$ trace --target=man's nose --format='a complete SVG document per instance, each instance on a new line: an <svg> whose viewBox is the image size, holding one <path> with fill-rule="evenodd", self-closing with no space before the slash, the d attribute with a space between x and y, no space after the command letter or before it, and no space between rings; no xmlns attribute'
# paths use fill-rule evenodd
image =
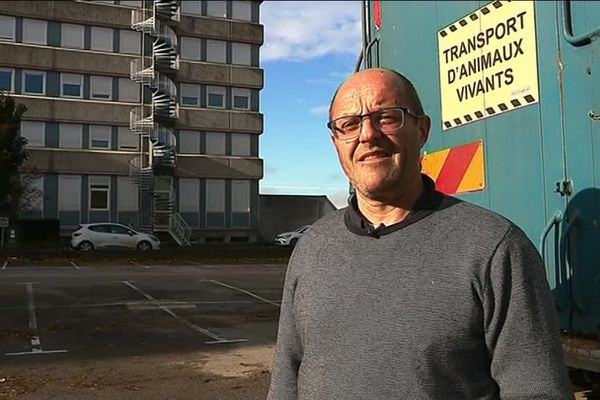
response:
<svg viewBox="0 0 600 400"><path fill-rule="evenodd" d="M368 115L363 117L361 121L360 131L359 138L359 142L367 142L372 141L380 137L383 134L373 122L371 118Z"/></svg>

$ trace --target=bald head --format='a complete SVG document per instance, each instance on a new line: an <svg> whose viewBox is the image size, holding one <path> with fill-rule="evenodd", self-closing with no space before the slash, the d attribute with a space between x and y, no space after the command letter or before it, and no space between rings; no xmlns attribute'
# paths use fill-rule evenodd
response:
<svg viewBox="0 0 600 400"><path fill-rule="evenodd" d="M390 93L403 93L408 102L407 106L413 111L419 115L424 115L423 107L416 90L413 84L403 75L394 70L383 68L369 68L353 74L338 87L332 98L329 109L329 119L332 120L332 110L338 94L342 89L349 85L353 85L377 75L385 76L386 80L394 87L390 87Z"/></svg>

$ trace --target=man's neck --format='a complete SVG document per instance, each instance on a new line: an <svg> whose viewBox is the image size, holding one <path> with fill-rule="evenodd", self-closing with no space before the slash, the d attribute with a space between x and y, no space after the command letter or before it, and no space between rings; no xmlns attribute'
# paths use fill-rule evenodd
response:
<svg viewBox="0 0 600 400"><path fill-rule="evenodd" d="M414 208L415 204L421 195L424 189L424 185L420 176L411 186L409 190L403 190L401 195L397 195L388 199L373 199L365 197L358 192L356 194L358 208L365 218L366 218L375 226L383 225L388 226L403 221Z"/></svg>

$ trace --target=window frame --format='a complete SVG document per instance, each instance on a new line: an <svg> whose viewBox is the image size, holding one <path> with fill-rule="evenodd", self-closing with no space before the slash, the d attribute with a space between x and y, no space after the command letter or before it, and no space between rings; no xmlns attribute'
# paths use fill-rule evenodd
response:
<svg viewBox="0 0 600 400"><path fill-rule="evenodd" d="M130 78L118 78L118 83L117 81L118 88L118 92L119 96L118 100L119 102L132 103L140 103L140 84L131 80ZM127 82L127 84L131 84L134 85L137 90L136 97L134 100L124 99L122 99L123 93L124 92L122 82Z"/></svg>
<svg viewBox="0 0 600 400"><path fill-rule="evenodd" d="M210 39L206 39L206 62L214 63L223 64L227 63L227 42L223 40ZM216 58L211 58L211 43L215 43L220 44L222 43L223 49L223 53L222 60L220 56L217 60Z"/></svg>
<svg viewBox="0 0 600 400"><path fill-rule="evenodd" d="M231 108L235 110L246 110L246 111L251 109L251 97L252 93L250 89L244 88L237 88L233 87L231 91L232 95L231 104ZM243 93L247 93L247 107L236 107L235 102L235 98L238 97L246 97L245 95L241 95L239 94L240 90ZM236 92L238 92L237 96Z"/></svg>
<svg viewBox="0 0 600 400"><path fill-rule="evenodd" d="M241 0L232 1L231 19L233 20L242 21L252 22L252 5L253 7L252 1L243 0ZM247 19L245 18L236 17L236 3L238 7L242 4L246 5L247 4L249 8L248 9L249 14ZM238 11L239 13L239 8Z"/></svg>
<svg viewBox="0 0 600 400"><path fill-rule="evenodd" d="M201 16L202 16L202 3L199 1L182 1L181 4L181 13L186 15ZM185 6L183 5L189 5L192 4L196 6L196 11L194 11L184 10Z"/></svg>
<svg viewBox="0 0 600 400"><path fill-rule="evenodd" d="M225 109L226 107L226 88L221 86L215 86L210 85L206 86L206 107L208 108L221 109ZM211 93L212 88L213 89L218 89L219 92L222 91L222 101L222 106L215 106L210 104L210 95L213 94L221 94L221 93Z"/></svg>
<svg viewBox="0 0 600 400"><path fill-rule="evenodd" d="M219 156L226 155L227 149L226 134L222 132L217 132L212 131L208 132L205 132L205 155L215 155ZM218 152L209 149L209 137L220 139L218 140L219 147Z"/></svg>
<svg viewBox="0 0 600 400"><path fill-rule="evenodd" d="M46 125L45 121L22 120L19 129L19 135L25 138L29 141L28 142L25 147L35 147L37 148L46 146ZM41 139L41 144L37 144L32 145L29 140L29 137L23 135L23 123L28 123L41 124L42 128Z"/></svg>
<svg viewBox="0 0 600 400"><path fill-rule="evenodd" d="M131 151L135 151L139 150L139 135L136 134L130 130L128 126L119 126L117 130L118 130L118 149L120 150ZM137 141L135 147L128 145L123 143L122 138L126 136L121 133L125 131L127 131L131 133L129 134L137 139Z"/></svg>
<svg viewBox="0 0 600 400"><path fill-rule="evenodd" d="M60 73L60 96L62 97L73 98L83 98L83 83L84 79L82 74L62 73ZM79 95L69 95L64 93L64 84L65 86L64 78L68 76L75 77L79 76L78 77L80 78L79 83ZM66 83L72 85L76 85L73 83Z"/></svg>
<svg viewBox="0 0 600 400"><path fill-rule="evenodd" d="M26 44L43 45L48 45L48 25L47 21L39 19L31 18L23 18L22 23L22 31L23 33L22 38L22 42ZM31 30L26 28L26 23L30 21L35 23L39 23L40 25L44 25L45 29L43 31L43 35L44 39L40 41L38 40L26 41L25 36L27 31L28 32Z"/></svg>
<svg viewBox="0 0 600 400"><path fill-rule="evenodd" d="M114 50L114 29L105 27L92 26L90 30L90 50L96 51L113 52ZM98 38L98 33L109 31L110 35L109 47L94 45L94 31L96 31L96 38Z"/></svg>
<svg viewBox="0 0 600 400"><path fill-rule="evenodd" d="M0 15L0 25L6 23L1 20L5 19L5 21L12 21L12 35L13 36L9 37L0 36L0 42L4 41L15 42L16 40L16 19L14 16L4 15Z"/></svg>
<svg viewBox="0 0 600 400"><path fill-rule="evenodd" d="M252 44L247 43L233 42L232 43L232 50L231 48L232 56L232 64L236 65L249 66L253 66L252 59ZM236 58L240 57L239 56L239 49L242 48L247 48L248 50L248 62L242 62L236 61ZM239 47L242 46L244 47ZM238 50L235 49L237 48Z"/></svg>
<svg viewBox="0 0 600 400"><path fill-rule="evenodd" d="M78 24L65 23L61 23L61 42L60 46L63 48L84 49L84 45L85 29L84 25ZM80 29L80 42L76 45L70 44L66 45L64 42L66 35L65 28L75 28Z"/></svg>
<svg viewBox="0 0 600 400"><path fill-rule="evenodd" d="M58 194L57 207L59 214L61 211L70 212L81 212L81 183L82 179L81 175L73 174L59 174L58 177ZM61 188L61 181L71 181L75 183L74 187L78 193L78 196L70 195L69 193L65 193L64 188ZM71 204L63 205L63 199L68 199L74 203L72 208ZM74 206L75 201L78 206Z"/></svg>
<svg viewBox="0 0 600 400"><path fill-rule="evenodd" d="M139 212L139 187L132 182L129 177L125 176L118 176L117 181L117 210L120 212ZM128 198L125 194L131 194L129 192L135 194L133 199ZM131 204L134 204L134 206L130 207Z"/></svg>
<svg viewBox="0 0 600 400"><path fill-rule="evenodd" d="M89 148L92 149L107 150L111 150L112 146L112 127L108 125L97 125L89 125ZM107 147L94 146L94 141L98 142L99 139L94 139L93 137L94 133L98 133L97 128L108 128L108 132ZM104 141L104 138L99 140Z"/></svg>
<svg viewBox="0 0 600 400"><path fill-rule="evenodd" d="M186 61L202 61L202 42L200 38L185 36L181 36L179 45L180 49L180 54L181 60ZM192 42L197 44L196 50L198 55L194 54L194 56L198 58L188 58L184 53L184 43L189 43ZM186 53L188 53L188 47L186 44Z"/></svg>
<svg viewBox="0 0 600 400"><path fill-rule="evenodd" d="M179 130L179 136L178 140L179 146L179 154L201 154L200 148L201 136L199 131L193 130ZM193 140L191 139L188 141L184 141L183 137L191 138L193 136ZM190 151L192 149L195 151Z"/></svg>
<svg viewBox="0 0 600 400"><path fill-rule="evenodd" d="M119 29L119 53L122 54L141 55L141 37L139 32L128 29ZM125 42L124 35L125 37L129 36L133 37L134 35L136 38L136 52L130 51L125 51L121 48Z"/></svg>
<svg viewBox="0 0 600 400"><path fill-rule="evenodd" d="M110 207L111 197L110 199L111 191L111 182L109 177L103 176L90 176L88 183L88 206L90 211L110 211ZM106 192L106 208L101 208L93 207L92 205L93 199L93 191ZM104 180L106 181L99 184L100 180Z"/></svg>
<svg viewBox="0 0 600 400"><path fill-rule="evenodd" d="M10 87L8 91L8 93L14 93L15 91L15 76L16 72L14 68L10 68L0 67L0 72L10 72L11 76L10 81ZM0 87L0 91L1 90L7 91L5 89L1 89Z"/></svg>
<svg viewBox="0 0 600 400"><path fill-rule="evenodd" d="M111 101L113 98L113 78L109 76L92 75L90 78L90 94L89 92L90 99L96 100L107 101ZM108 97L98 97L94 95L94 85L95 87L94 81L98 82L99 79L104 79L108 80L109 84L109 90ZM95 84L98 85L98 83ZM104 96L104 94L101 95Z"/></svg>
<svg viewBox="0 0 600 400"><path fill-rule="evenodd" d="M231 133L231 156L248 157L252 157L252 135L245 133ZM245 149L243 150L248 150L243 152L237 152L233 150L236 149L236 141L238 146L243 143ZM246 148L246 142L241 142L238 140L245 138L242 140L247 141L247 149Z"/></svg>
<svg viewBox="0 0 600 400"><path fill-rule="evenodd" d="M59 123L59 148L80 149L84 148L83 147L83 125L81 124L65 123L60 122L62 123ZM78 136L78 146L72 147L74 146L65 146L63 142L63 127L67 125L73 126L77 126L79 127Z"/></svg>
<svg viewBox="0 0 600 400"><path fill-rule="evenodd" d="M225 0L211 0L206 2L207 4L206 11L206 15L212 17L222 18L226 19L227 17L227 4ZM219 8L219 14L211 13L210 7L212 3L213 7L216 4L221 4L223 5L224 13L221 13L221 11Z"/></svg>
<svg viewBox="0 0 600 400"><path fill-rule="evenodd" d="M180 93L180 100L181 106L192 107L200 107L201 105L201 87L199 84L185 83L180 83L179 91ZM189 96L185 96L185 88L190 89L195 87L196 89L196 97L195 97L197 100L195 104L191 104L187 103L184 101L184 97L192 98Z"/></svg>
<svg viewBox="0 0 600 400"><path fill-rule="evenodd" d="M46 94L46 71L32 70L23 70L22 73L22 92L23 94L34 95L45 96ZM41 75L42 77L42 91L41 93L35 92L28 92L26 88L27 88L27 74L32 74Z"/></svg>

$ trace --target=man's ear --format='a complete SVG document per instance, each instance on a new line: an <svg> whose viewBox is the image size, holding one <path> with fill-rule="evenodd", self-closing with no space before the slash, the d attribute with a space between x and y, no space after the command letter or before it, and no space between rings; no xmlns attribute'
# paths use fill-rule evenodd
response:
<svg viewBox="0 0 600 400"><path fill-rule="evenodd" d="M431 119L426 114L419 119L420 123L419 126L420 136L419 140L420 146L420 148L422 148L426 142L429 136L431 124Z"/></svg>

